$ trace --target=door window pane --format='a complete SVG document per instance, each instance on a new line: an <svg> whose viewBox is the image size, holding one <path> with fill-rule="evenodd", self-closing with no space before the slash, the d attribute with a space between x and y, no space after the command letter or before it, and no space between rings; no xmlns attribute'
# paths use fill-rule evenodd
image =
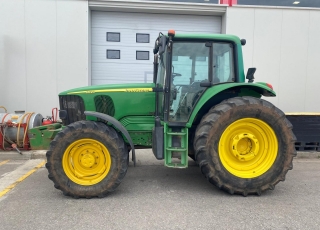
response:
<svg viewBox="0 0 320 230"><path fill-rule="evenodd" d="M209 64L209 55L210 47L206 47L204 42L178 42L173 44L173 49L172 56L174 57L172 61L172 75L170 101L170 114L169 121L186 122L194 106L205 88L200 87L200 82L208 80Z"/></svg>
<svg viewBox="0 0 320 230"><path fill-rule="evenodd" d="M233 48L232 44L228 43L213 43L213 83L227 82L231 82L235 80L234 77L234 71L233 52Z"/></svg>

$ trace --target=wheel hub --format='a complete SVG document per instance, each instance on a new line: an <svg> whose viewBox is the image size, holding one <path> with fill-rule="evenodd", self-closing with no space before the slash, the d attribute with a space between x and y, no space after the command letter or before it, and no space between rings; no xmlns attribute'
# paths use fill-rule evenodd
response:
<svg viewBox="0 0 320 230"><path fill-rule="evenodd" d="M82 153L82 156L80 158L80 164L85 167L87 168L91 168L95 163L95 158L91 153L87 153L83 155Z"/></svg>
<svg viewBox="0 0 320 230"><path fill-rule="evenodd" d="M249 133L242 133L240 134L235 136L232 140L232 152L235 157L239 160L242 161L248 161L253 159L257 154L259 150L259 143L256 137L253 135Z"/></svg>

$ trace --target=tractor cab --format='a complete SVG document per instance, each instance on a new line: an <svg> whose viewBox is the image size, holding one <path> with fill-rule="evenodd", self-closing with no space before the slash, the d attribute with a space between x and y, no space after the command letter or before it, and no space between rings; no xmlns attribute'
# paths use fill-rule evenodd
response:
<svg viewBox="0 0 320 230"><path fill-rule="evenodd" d="M226 40L217 40L202 38L188 38L180 36L175 36L175 30L170 30L167 36L160 33L155 43L154 54L154 82L156 85L156 121L160 122L165 125L167 130L172 130L164 133L168 145L172 145L171 141L178 140L172 144L176 147L187 146L188 139L186 125L195 106L205 91L210 87L220 84L235 82L238 78L236 70L234 54L235 45L231 42ZM169 160L166 165L170 167L171 153L166 153L170 156L164 156L158 152L158 159L164 158ZM175 133L171 131L176 130L177 133L182 133L182 136L176 133L177 138L168 137L166 133ZM164 152L172 147L167 145L164 150ZM186 162L179 166L186 167ZM158 124L159 128L163 126ZM183 143L184 138L186 143ZM163 150L159 149L160 153ZM188 154L187 150L184 151Z"/></svg>
<svg viewBox="0 0 320 230"><path fill-rule="evenodd" d="M236 77L234 57L234 44L229 41L215 41L207 39L184 39L180 37L175 37L175 32L170 30L167 37L161 33L156 41L154 52L155 52L155 63L154 79L156 86L158 92L164 92L159 95L157 106L158 116L165 121L183 124L187 122L192 111L197 101L206 89L214 85L236 81Z"/></svg>

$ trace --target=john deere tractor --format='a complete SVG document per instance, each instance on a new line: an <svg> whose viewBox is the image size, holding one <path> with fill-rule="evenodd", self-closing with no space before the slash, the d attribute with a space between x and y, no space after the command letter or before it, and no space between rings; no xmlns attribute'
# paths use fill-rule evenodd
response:
<svg viewBox="0 0 320 230"><path fill-rule="evenodd" d="M166 34L159 33L154 46L154 74L153 83L101 85L72 89L59 94L60 106L60 117L65 127L54 138L47 153L47 162L48 176L54 183L55 188L62 190L64 194L77 198L103 197L114 190L121 183L128 169L130 150L134 164L136 160L135 149L151 148L155 157L160 160L164 159L164 166L176 168L187 168L189 157L195 160L209 182L231 194L240 194L246 196L250 194L260 194L266 190L273 189L279 181L284 181L286 174L292 167L292 161L296 153L294 145L295 137L292 131L292 126L282 111L261 97L272 97L276 96L270 83L254 82L254 68L250 68L245 78L243 66L242 47L245 43L244 39L240 40L237 36L221 34L176 34L172 29Z"/></svg>

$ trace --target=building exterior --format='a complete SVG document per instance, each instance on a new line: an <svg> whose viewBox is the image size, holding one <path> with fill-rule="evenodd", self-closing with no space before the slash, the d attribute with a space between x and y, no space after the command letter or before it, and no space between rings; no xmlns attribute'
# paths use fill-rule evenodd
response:
<svg viewBox="0 0 320 230"><path fill-rule="evenodd" d="M223 33L234 34L247 40L247 44L243 48L245 68L256 67L256 81L263 81L271 83L278 95L276 98L266 98L286 112L320 112L320 105L317 100L320 68L320 45L318 41L320 37L320 8L273 6L261 6L229 4L213 4L206 1L174 1L147 1L103 0L99 1L85 0L24 0L0 0L0 106L5 106L9 112L20 110L31 112L38 112L45 116L50 115L52 107L59 107L57 93L68 89L95 84L104 84L134 82L150 82L152 78L153 62L152 50L155 39L159 32L166 33L168 29L174 29L178 32L213 33Z"/></svg>

